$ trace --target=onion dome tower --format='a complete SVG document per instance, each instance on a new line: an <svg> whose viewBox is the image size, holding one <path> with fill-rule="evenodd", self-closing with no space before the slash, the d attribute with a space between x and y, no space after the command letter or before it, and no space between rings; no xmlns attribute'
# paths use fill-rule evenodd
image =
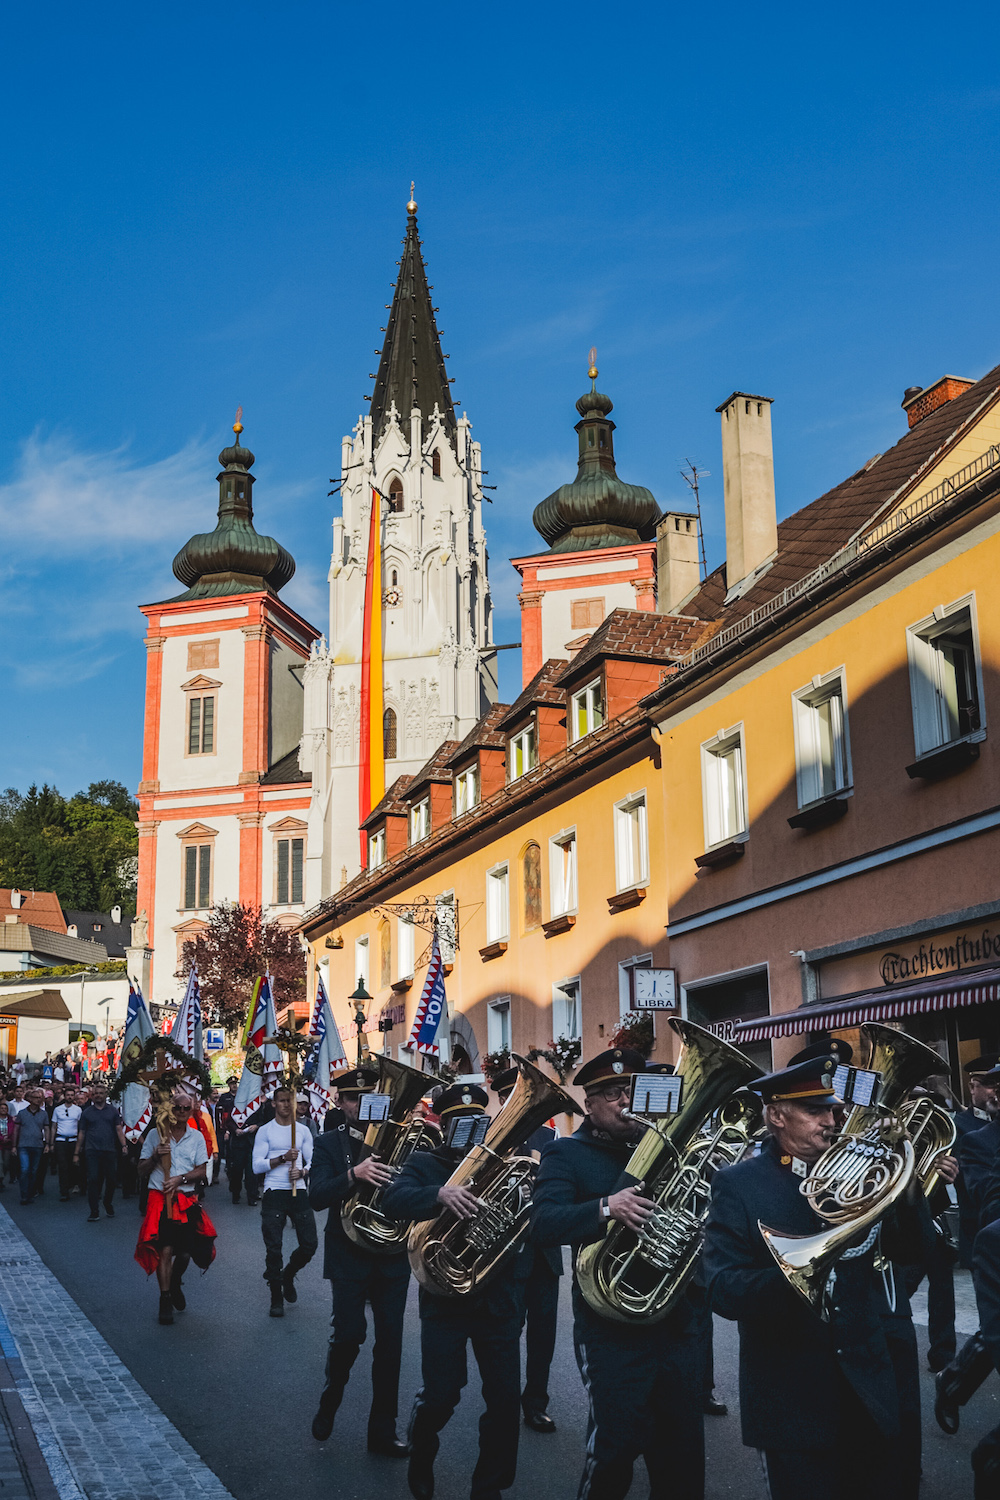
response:
<svg viewBox="0 0 1000 1500"><path fill-rule="evenodd" d="M608 417L614 406L610 398L596 390L597 371L592 350L588 372L592 388L575 403L581 419L575 426L579 441L578 475L572 483L562 485L535 508L532 522L553 552L571 552L628 545L653 539L661 511L650 489L628 484L617 477L613 446L614 423Z"/></svg>
<svg viewBox="0 0 1000 1500"><path fill-rule="evenodd" d="M272 537L259 534L253 524L252 488L255 481L249 471L255 462L255 454L240 445L242 407L232 428L237 441L218 455L222 470L217 477L220 489L217 527L213 532L193 535L175 557L171 568L180 582L188 586L185 593L174 598L188 600L262 591L275 594L294 576L295 564L291 554Z"/></svg>

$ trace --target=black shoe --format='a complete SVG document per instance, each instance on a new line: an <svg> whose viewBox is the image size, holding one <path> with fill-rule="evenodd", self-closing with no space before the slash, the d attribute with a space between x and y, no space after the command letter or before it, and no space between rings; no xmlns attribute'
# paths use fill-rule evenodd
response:
<svg viewBox="0 0 1000 1500"><path fill-rule="evenodd" d="M557 1429L555 1422L544 1409L525 1407L524 1412L524 1419L525 1425L537 1432L545 1434L554 1433Z"/></svg>
<svg viewBox="0 0 1000 1500"><path fill-rule="evenodd" d="M249 1207L253 1208L259 1205L259 1199L254 1199L252 1200L248 1199L247 1201Z"/></svg>
<svg viewBox="0 0 1000 1500"><path fill-rule="evenodd" d="M290 1273L286 1271L282 1278L281 1288L283 1296L285 1302L293 1304L297 1301L297 1293L294 1283L294 1273Z"/></svg>
<svg viewBox="0 0 1000 1500"><path fill-rule="evenodd" d="M284 1316L284 1303L281 1286L276 1283L271 1285L271 1299L269 1315L274 1318L279 1318Z"/></svg>
<svg viewBox="0 0 1000 1500"><path fill-rule="evenodd" d="M424 1453L410 1451L409 1456L407 1478L408 1486L415 1500L432 1500L434 1492L434 1483L433 1460Z"/></svg>
<svg viewBox="0 0 1000 1500"><path fill-rule="evenodd" d="M172 1325L174 1320L173 1317L173 1308L170 1293L161 1292L159 1305L158 1322L162 1325Z"/></svg>
<svg viewBox="0 0 1000 1500"><path fill-rule="evenodd" d="M241 1200L240 1194L233 1194L232 1197L232 1203L237 1206Z"/></svg>
<svg viewBox="0 0 1000 1500"><path fill-rule="evenodd" d="M59 1201L64 1203L70 1201L69 1195L61 1195ZM0 1191L4 1191L1 1187Z"/></svg>
<svg viewBox="0 0 1000 1500"><path fill-rule="evenodd" d="M105 1205L105 1213L107 1217L115 1217L115 1211L113 1207L109 1205Z"/></svg>
<svg viewBox="0 0 1000 1500"><path fill-rule="evenodd" d="M710 1394L703 1400L703 1414L718 1417L723 1417L728 1415L728 1408L726 1404L716 1399L714 1394Z"/></svg>
<svg viewBox="0 0 1000 1500"><path fill-rule="evenodd" d="M319 1407L311 1425L311 1432L315 1440L322 1442L328 1440L332 1433L337 1409L339 1402L335 1405L331 1404L328 1393L325 1389L321 1395Z"/></svg>
<svg viewBox="0 0 1000 1500"><path fill-rule="evenodd" d="M100 1215L95 1213L96 1214L90 1214L85 1222L91 1223L98 1222Z"/></svg>
<svg viewBox="0 0 1000 1500"><path fill-rule="evenodd" d="M367 1442L368 1453L399 1459L408 1457L409 1451L408 1444L394 1435L384 1438L374 1438L369 1436Z"/></svg>

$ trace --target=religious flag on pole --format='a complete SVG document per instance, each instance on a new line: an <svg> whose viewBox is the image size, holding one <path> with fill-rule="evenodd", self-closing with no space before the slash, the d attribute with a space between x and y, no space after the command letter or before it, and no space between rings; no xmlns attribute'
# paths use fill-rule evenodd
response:
<svg viewBox="0 0 1000 1500"><path fill-rule="evenodd" d="M155 1035L155 1030L141 991L130 983L125 1029L117 1071L135 1059L147 1041ZM152 1118L149 1089L141 1084L134 1083L126 1086L121 1103L121 1111L126 1137L131 1141L138 1140Z"/></svg>
<svg viewBox="0 0 1000 1500"><path fill-rule="evenodd" d="M385 794L385 769L383 727L384 698L383 672L381 525L381 495L372 487L371 512L366 566L362 642L360 712L359 823L363 822ZM360 834L361 866L367 866L367 834L362 830Z"/></svg>
<svg viewBox="0 0 1000 1500"><path fill-rule="evenodd" d="M322 980L318 976L317 989L309 1035L314 1044L304 1063L305 1092L309 1100L310 1112L315 1122L320 1123L332 1105L333 1094L330 1079L347 1067L347 1058Z"/></svg>
<svg viewBox="0 0 1000 1500"><path fill-rule="evenodd" d="M439 1027L447 1009L444 978L444 969L436 927L432 942L431 956L423 989L416 1011L408 1046L423 1054L438 1058L440 1054L437 1038Z"/></svg>
<svg viewBox="0 0 1000 1500"><path fill-rule="evenodd" d="M184 998L170 1034L172 1040L190 1056L200 1063L204 1063L203 1029L199 987L196 967L193 966L189 974L187 986Z"/></svg>
<svg viewBox="0 0 1000 1500"><path fill-rule="evenodd" d="M278 1028L273 1002L269 975L256 980L251 998L247 1028L244 1037L246 1053L232 1113L232 1118L238 1127L243 1127L274 1089L282 1073L282 1054L273 1043L265 1043L265 1037L274 1035Z"/></svg>

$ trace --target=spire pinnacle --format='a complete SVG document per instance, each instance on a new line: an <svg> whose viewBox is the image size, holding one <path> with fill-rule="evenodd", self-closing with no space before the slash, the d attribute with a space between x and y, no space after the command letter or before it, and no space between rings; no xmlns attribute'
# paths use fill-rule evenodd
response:
<svg viewBox="0 0 1000 1500"><path fill-rule="evenodd" d="M410 199L406 206L408 215L416 215L418 206L415 200L415 184L411 179Z"/></svg>

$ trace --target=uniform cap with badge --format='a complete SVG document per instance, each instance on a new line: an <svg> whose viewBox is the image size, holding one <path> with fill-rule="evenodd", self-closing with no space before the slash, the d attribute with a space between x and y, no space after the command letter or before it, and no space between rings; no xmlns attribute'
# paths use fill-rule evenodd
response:
<svg viewBox="0 0 1000 1500"><path fill-rule="evenodd" d="M353 1067L345 1070L331 1078L331 1084L336 1087L341 1097L355 1097L377 1090L381 1075L376 1067L363 1064L359 1067Z"/></svg>
<svg viewBox="0 0 1000 1500"><path fill-rule="evenodd" d="M835 1097L833 1079L838 1063L838 1059L828 1052L822 1055L781 1069L754 1081L748 1086L760 1096L764 1105L783 1102L801 1103L808 1107L826 1108L829 1100Z"/></svg>
<svg viewBox="0 0 1000 1500"><path fill-rule="evenodd" d="M443 1120L459 1114L484 1113L488 1105L488 1093L476 1084L457 1083L445 1088L435 1099L435 1110L439 1118Z"/></svg>
<svg viewBox="0 0 1000 1500"><path fill-rule="evenodd" d="M573 1078L573 1086L582 1087L588 1094L612 1083L630 1084L631 1075L645 1073L647 1060L637 1050L626 1048L607 1049L582 1065Z"/></svg>

